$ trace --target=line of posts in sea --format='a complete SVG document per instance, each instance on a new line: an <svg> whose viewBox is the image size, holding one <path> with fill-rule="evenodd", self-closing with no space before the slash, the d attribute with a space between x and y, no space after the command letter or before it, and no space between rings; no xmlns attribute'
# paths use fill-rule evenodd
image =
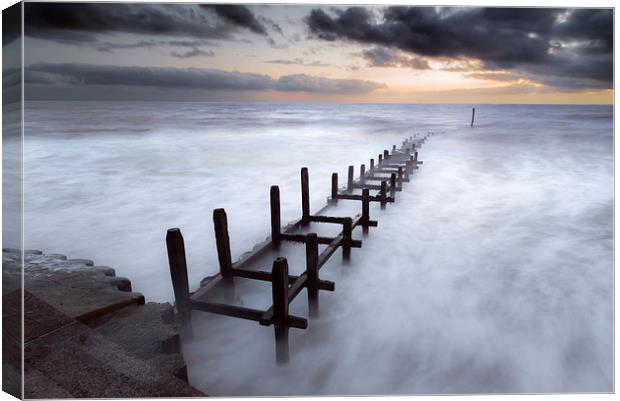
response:
<svg viewBox="0 0 620 401"><path fill-rule="evenodd" d="M409 182L411 175L423 162L418 159L418 150L432 133L419 137L417 133L406 139L399 148L394 145L390 153L387 149L375 160L371 158L368 170L364 163L360 167L358 180L354 180L354 166L348 166L347 185L343 190L338 187L338 173L332 173L331 194L326 205L314 214L310 214L309 176L307 167L301 168L301 182L302 214L300 219L282 229L280 211L280 191L276 184L270 190L271 236L236 262L232 261L226 212L221 207L212 211L219 267L219 272L195 292L190 294L183 236L179 228L168 229L166 239L170 272L178 315L186 333L191 336L191 312L195 310L254 321L263 326L274 326L277 363L286 363L289 359L289 346L288 341L290 328L304 329L308 327L308 319L289 314L289 305L305 288L307 292L310 318L318 317L319 311L319 291L335 291L335 282L320 279L319 272L339 247L344 261L349 261L352 248L360 248L363 241L353 239L352 232L358 225L366 236L370 227L376 227L379 223L369 217L370 202L379 202L382 210L389 203L396 202L396 192L403 190L403 183ZM230 295L234 292L234 278L271 282L272 305L264 311L228 303L214 302L205 300L211 292L222 289ZM265 252L279 249L283 242L304 243L306 248L306 271L300 275L290 275L287 257L277 257L273 262L271 271L255 270L252 265ZM361 202L361 213L353 217L337 217L321 215L325 210L341 200ZM341 224L342 230L334 237L319 236L315 233L295 234L297 230L311 223ZM319 254L319 244L328 245ZM378 192L374 195L370 194L370 190ZM361 188L361 194L354 193Z"/></svg>

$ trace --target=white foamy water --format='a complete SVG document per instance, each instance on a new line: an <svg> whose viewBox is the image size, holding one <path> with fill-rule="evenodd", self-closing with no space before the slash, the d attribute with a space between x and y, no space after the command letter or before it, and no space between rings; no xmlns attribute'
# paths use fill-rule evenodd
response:
<svg viewBox="0 0 620 401"><path fill-rule="evenodd" d="M321 316L306 331L291 329L291 361L285 369L274 365L273 331L252 322L198 313L194 317L195 340L184 345L192 384L212 395L383 394L519 392L602 392L612 391L613 191L612 108L607 106L477 106L476 127L469 128L470 107L451 105L318 105L312 104L32 102L26 104L25 175L25 247L95 259L96 264L113 266L151 301L172 300L164 240L167 227L181 227L185 238L192 290L202 277L218 271L211 215L213 208L226 207L234 259L269 234L269 185L280 184L283 223L300 215L299 167L309 166L312 210L322 207L329 192L331 172L339 172L343 183L348 164L360 165L415 132L436 131L419 153L424 164L386 211L371 210L379 224L353 253L350 265L342 266L338 253L321 271L322 278L336 281L336 293L321 292ZM302 246L289 249L291 271L303 269ZM307 317L304 292L291 306L291 313ZM262 297L245 300L269 303L269 286Z"/></svg>

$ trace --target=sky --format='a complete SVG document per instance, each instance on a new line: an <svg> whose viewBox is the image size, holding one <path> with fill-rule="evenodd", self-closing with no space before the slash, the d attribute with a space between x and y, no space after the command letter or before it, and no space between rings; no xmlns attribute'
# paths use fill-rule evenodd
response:
<svg viewBox="0 0 620 401"><path fill-rule="evenodd" d="M26 3L24 14L25 79L27 99L125 100L290 101L436 103L613 103L613 11L609 9L423 7L391 6L154 4L150 3ZM12 46L11 38L4 37L3 46Z"/></svg>

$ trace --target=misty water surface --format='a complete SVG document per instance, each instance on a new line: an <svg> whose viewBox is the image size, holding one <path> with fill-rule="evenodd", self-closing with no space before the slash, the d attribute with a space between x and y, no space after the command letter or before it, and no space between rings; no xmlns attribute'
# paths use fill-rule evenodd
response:
<svg viewBox="0 0 620 401"><path fill-rule="evenodd" d="M243 103L167 103L33 102L26 105L25 176L25 247L93 259L97 264L113 266L152 302L172 300L164 240L166 228L179 226L184 233L193 290L201 278L217 271L211 212L219 206L227 209L233 259L269 234L269 185L280 184L283 222L295 219L300 214L299 167L309 166L312 210L322 206L329 191L331 172L339 172L344 181L348 164L358 165L415 132L437 131L419 153L425 163L386 211L371 210L380 223L353 253L351 264L344 267L337 256L320 273L336 283L336 293L321 293L321 316L305 331L291 330L291 362L286 369L274 365L273 331L251 322L204 314L195 315L196 340L184 346L192 384L212 395L385 394L500 392L607 392L612 390L613 204L613 141L611 106L477 106L477 126L469 128L470 106L261 104ZM306 317L304 296L291 305L291 312Z"/></svg>

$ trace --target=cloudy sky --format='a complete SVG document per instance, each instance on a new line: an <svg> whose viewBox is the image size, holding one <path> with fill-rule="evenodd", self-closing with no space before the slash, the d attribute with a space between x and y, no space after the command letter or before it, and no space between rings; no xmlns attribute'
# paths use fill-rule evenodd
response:
<svg viewBox="0 0 620 401"><path fill-rule="evenodd" d="M188 100L239 100L450 103L611 103L613 96L613 12L608 9L415 7L268 5L149 4L95 3L90 4L50 3L25 3L25 34L26 96L31 99Z"/></svg>

